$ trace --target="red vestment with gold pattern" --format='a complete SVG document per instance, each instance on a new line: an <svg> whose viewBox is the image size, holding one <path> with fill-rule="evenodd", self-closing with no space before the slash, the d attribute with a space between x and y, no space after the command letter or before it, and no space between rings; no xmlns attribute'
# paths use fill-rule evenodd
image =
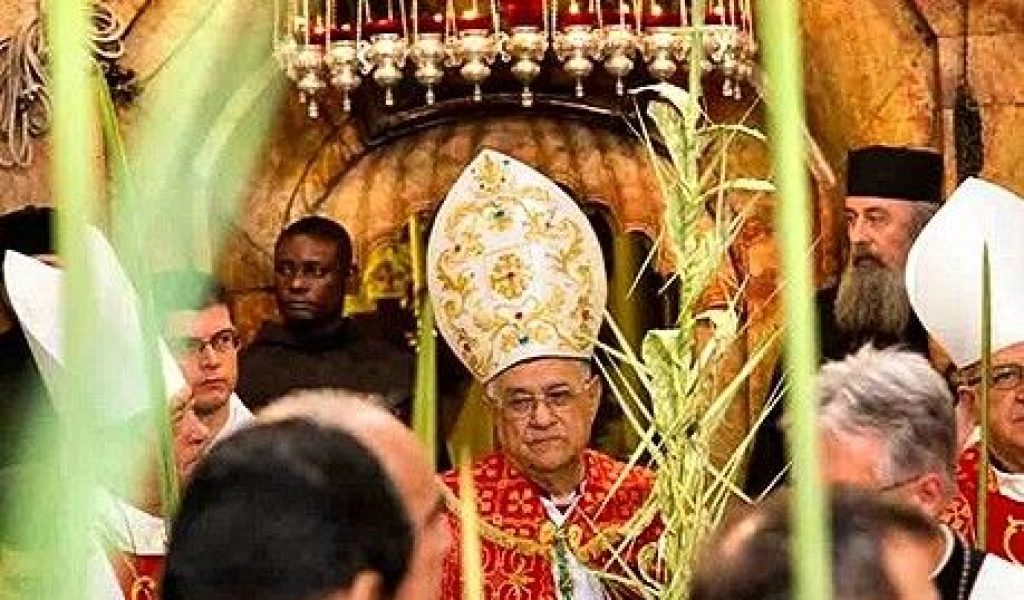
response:
<svg viewBox="0 0 1024 600"><path fill-rule="evenodd" d="M990 467L987 480L987 523L986 550L1019 565L1024 564L1024 474L1009 474L998 471ZM973 544L975 540L976 530L978 466L980 455L977 443L965 451L959 460L956 471L958 493L947 508L942 519Z"/></svg>
<svg viewBox="0 0 1024 600"><path fill-rule="evenodd" d="M478 460L472 467L479 514L485 599L544 600L558 598L552 564L556 530L540 501L545 492L526 478L502 453L493 453ZM650 554L661 530L660 520L655 517L642 524L641 508L653 490L654 476L648 469L632 468L610 498L609 493L626 465L598 452L588 449L584 454L584 477L581 496L564 525L570 549L580 564L596 571L623 571L614 565L613 552L624 548L623 555L631 570L650 572L650 567L641 567L642 555ZM447 514L453 529L453 545L446 558L442 585L443 597L448 600L462 598L460 521L455 506ZM444 483L454 494L458 494L458 472L450 471L443 476ZM639 535L623 546L628 531L640 531Z"/></svg>
<svg viewBox="0 0 1024 600"><path fill-rule="evenodd" d="M112 565L125 600L159 600L160 596L159 590L162 579L165 557L161 555L141 555L115 551L110 558Z"/></svg>

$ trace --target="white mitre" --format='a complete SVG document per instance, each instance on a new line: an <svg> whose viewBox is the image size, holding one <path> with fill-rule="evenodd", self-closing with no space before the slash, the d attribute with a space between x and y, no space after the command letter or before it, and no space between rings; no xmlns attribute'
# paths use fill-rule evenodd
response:
<svg viewBox="0 0 1024 600"><path fill-rule="evenodd" d="M429 240L427 252L428 284L439 331L477 380L485 382L519 362L542 357L591 358L602 320L607 293L605 268L598 240L585 215L571 198L552 181L526 165L500 153L485 148L462 173L440 206Z"/></svg>
<svg viewBox="0 0 1024 600"><path fill-rule="evenodd" d="M981 360L983 247L988 246L990 267L991 301L991 344L994 352L1024 341L1024 200L998 185L976 178L968 178L956 190L920 233L909 252L905 274L907 291L912 306L923 326L944 349L958 368L964 368Z"/></svg>
<svg viewBox="0 0 1024 600"><path fill-rule="evenodd" d="M143 338L136 293L109 243L97 229L88 228L86 238L90 275L101 310L92 315L96 331L102 332L102 339L92 340L97 349L97 359L112 360L106 366L115 368L96 368L95 377L107 377L100 387L105 392L104 403L97 416L99 425L109 425L126 421L149 408L149 394L145 379L139 375L144 372ZM36 363L52 398L60 403L62 396L56 393L60 371L63 367L64 346L62 304L63 272L28 256L8 250L3 258L4 280L13 310L20 323ZM159 342L162 371L168 396L184 388L185 382L179 368L163 342ZM55 408L59 415L67 411L58 404Z"/></svg>

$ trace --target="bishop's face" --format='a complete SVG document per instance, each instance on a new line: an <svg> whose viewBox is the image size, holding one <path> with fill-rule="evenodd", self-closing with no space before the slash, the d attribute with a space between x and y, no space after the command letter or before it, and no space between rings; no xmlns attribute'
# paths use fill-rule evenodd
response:
<svg viewBox="0 0 1024 600"><path fill-rule="evenodd" d="M992 382L989 393L989 409L990 441L991 449L1006 467L1015 472L1024 472L1024 376L1024 343L1019 343L994 353L992 357ZM980 383L967 398L971 403L975 416L980 415Z"/></svg>
<svg viewBox="0 0 1024 600"><path fill-rule="evenodd" d="M558 476L581 466L582 454L588 444L600 397L600 383L584 362L575 359L543 358L516 365L503 372L488 384L487 391L497 426L497 433L502 449L518 468L528 475L541 480Z"/></svg>
<svg viewBox="0 0 1024 600"><path fill-rule="evenodd" d="M211 438L210 431L199 419L195 411L195 399L187 394L179 394L171 399L170 417L175 463L179 481L186 482L190 480L192 472L202 457Z"/></svg>

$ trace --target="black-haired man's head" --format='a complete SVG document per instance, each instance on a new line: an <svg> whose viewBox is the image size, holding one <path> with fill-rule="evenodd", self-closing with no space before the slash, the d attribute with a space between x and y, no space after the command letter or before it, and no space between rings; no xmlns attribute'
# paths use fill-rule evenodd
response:
<svg viewBox="0 0 1024 600"><path fill-rule="evenodd" d="M400 499L385 471L367 449L348 434L301 418L254 426L238 432L215 447L195 472L173 526L164 582L164 600L324 600L389 598L405 576L412 546L412 532Z"/></svg>
<svg viewBox="0 0 1024 600"><path fill-rule="evenodd" d="M347 277L352 271L352 242L344 228L335 221L320 216L307 216L289 225L278 237L274 250L275 294L279 311L289 328L312 329L334 321L342 316Z"/></svg>

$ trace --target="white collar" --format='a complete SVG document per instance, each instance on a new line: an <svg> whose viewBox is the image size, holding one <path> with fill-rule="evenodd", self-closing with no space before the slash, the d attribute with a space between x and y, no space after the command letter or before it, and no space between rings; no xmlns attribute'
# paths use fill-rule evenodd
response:
<svg viewBox="0 0 1024 600"><path fill-rule="evenodd" d="M109 539L117 550L136 555L159 556L166 554L167 542L167 534L165 525L162 519L141 510L114 496L105 490L100 490L98 497L99 523L105 538Z"/></svg>
<svg viewBox="0 0 1024 600"><path fill-rule="evenodd" d="M992 465L992 470L995 474L997 487L1002 495L1018 502L1024 502L1024 473L1015 473L1005 472ZM966 447L980 446L980 427L975 427L968 439Z"/></svg>
<svg viewBox="0 0 1024 600"><path fill-rule="evenodd" d="M208 449L218 442L230 435L255 419L251 412L241 401L237 394L232 393L228 403L229 414L224 424L219 431L215 434L207 448Z"/></svg>
<svg viewBox="0 0 1024 600"><path fill-rule="evenodd" d="M544 496L540 498L542 505L550 520L559 528L563 524L579 502L582 497L583 481L580 485L569 494L567 505L563 503L560 504L566 508L560 508L550 496Z"/></svg>
<svg viewBox="0 0 1024 600"><path fill-rule="evenodd" d="M944 524L940 524L939 528L943 533L945 541L945 549L941 559L931 573L930 578L934 580L945 567L950 559L956 545L956 540L955 535L949 527ZM969 551L967 548L964 548L965 553Z"/></svg>

